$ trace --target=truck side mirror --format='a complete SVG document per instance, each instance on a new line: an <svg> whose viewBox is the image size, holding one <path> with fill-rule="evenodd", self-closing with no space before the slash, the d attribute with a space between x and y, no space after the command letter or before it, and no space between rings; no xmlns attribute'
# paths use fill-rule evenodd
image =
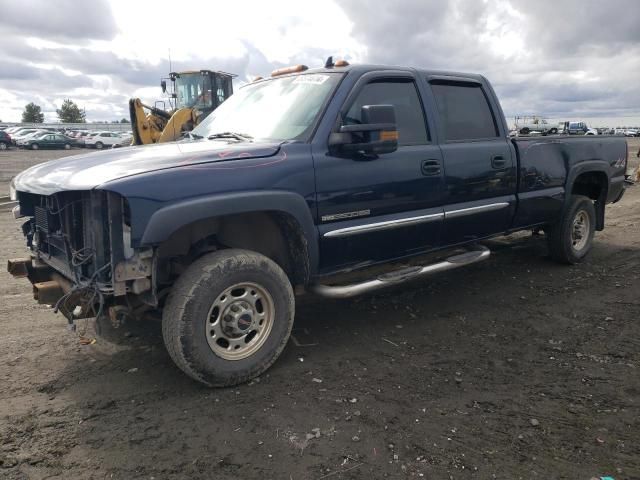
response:
<svg viewBox="0 0 640 480"><path fill-rule="evenodd" d="M167 84L165 80L161 80L161 88L163 93L166 93L167 89Z"/></svg>
<svg viewBox="0 0 640 480"><path fill-rule="evenodd" d="M332 133L329 138L329 146L351 153L358 152L377 154L391 153L397 150L398 144L398 135L394 105L366 105L361 108L361 115L362 123L356 124L342 125L337 132Z"/></svg>

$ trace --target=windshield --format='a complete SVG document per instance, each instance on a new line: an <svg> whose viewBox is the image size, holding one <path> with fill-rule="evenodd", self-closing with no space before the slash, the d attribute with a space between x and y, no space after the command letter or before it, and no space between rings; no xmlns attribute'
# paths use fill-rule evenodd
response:
<svg viewBox="0 0 640 480"><path fill-rule="evenodd" d="M322 108L341 79L341 74L323 73L279 77L253 84L247 85L234 94L192 131L193 136L207 138L213 135L230 132L254 139L285 140L307 140L314 126Z"/></svg>

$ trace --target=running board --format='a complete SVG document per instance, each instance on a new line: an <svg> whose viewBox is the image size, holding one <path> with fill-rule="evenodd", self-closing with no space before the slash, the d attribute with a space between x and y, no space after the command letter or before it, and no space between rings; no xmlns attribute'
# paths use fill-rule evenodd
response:
<svg viewBox="0 0 640 480"><path fill-rule="evenodd" d="M380 275L373 279L361 283L339 286L333 286L318 284L310 286L310 291L321 296L331 298L348 298L389 286L398 284L424 276L449 270L468 265L487 259L490 254L490 250L482 245L477 245L470 251L460 254L454 255L442 261L430 265L409 267Z"/></svg>

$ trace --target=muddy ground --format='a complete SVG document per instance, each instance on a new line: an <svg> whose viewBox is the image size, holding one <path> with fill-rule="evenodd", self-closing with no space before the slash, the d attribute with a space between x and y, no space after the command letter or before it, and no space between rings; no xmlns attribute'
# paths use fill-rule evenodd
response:
<svg viewBox="0 0 640 480"><path fill-rule="evenodd" d="M607 230L598 233L592 254L585 263L570 268L548 260L544 238L520 235L488 242L494 253L488 261L387 292L350 301L299 299L294 337L277 363L258 380L236 388L211 390L192 382L172 364L162 344L157 326L147 336L132 336L122 347L101 342L82 346L78 334L92 337L91 325L78 324L78 333L67 332L65 319L32 301L29 284L0 272L0 479L352 479L367 478L489 479L586 479L607 475L620 479L640 479L640 188L634 186L620 203L607 208ZM17 222L0 206L0 259L25 255Z"/></svg>

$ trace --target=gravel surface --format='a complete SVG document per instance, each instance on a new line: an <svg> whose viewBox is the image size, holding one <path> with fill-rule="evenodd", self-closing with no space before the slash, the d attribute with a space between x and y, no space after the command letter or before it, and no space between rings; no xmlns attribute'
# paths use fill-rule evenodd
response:
<svg viewBox="0 0 640 480"><path fill-rule="evenodd" d="M311 479L416 478L586 479L608 475L617 479L640 479L640 188L634 186L620 203L607 207L607 229L597 234L594 249L584 264L571 267L557 265L547 258L544 237L519 234L486 243L494 252L488 261L385 292L347 302L299 298L294 336L275 366L259 379L236 388L211 390L192 382L172 364L162 344L158 324L150 323L142 333L134 331L123 346L102 342L82 346L78 335L93 338L92 326L79 321L77 333L67 332L65 319L33 301L29 284L0 271L0 446L0 479ZM26 255L18 224L0 207L0 256L4 259Z"/></svg>

